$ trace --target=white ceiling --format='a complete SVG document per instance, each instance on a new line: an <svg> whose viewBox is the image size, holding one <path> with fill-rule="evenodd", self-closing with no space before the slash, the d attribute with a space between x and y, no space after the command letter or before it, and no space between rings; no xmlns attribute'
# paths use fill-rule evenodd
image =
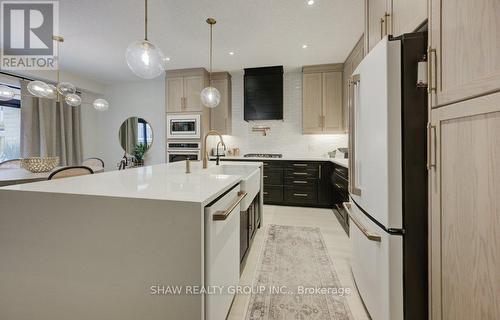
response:
<svg viewBox="0 0 500 320"><path fill-rule="evenodd" d="M308 6L305 0L149 0L149 39L161 48L165 55L171 58L167 69L198 67L202 66L208 68L208 44L209 28L205 21L210 15L218 20L214 28L214 71L221 70L233 71L248 67L283 65L287 68L296 68L304 65L343 62L363 32L363 0L315 0L314 6ZM138 80L127 67L123 53L130 42L144 38L144 0L60 0L60 34L66 38L61 50L61 68L65 70L105 84ZM308 44L308 49L302 49L302 44ZM234 51L236 55L230 56L228 51Z"/></svg>

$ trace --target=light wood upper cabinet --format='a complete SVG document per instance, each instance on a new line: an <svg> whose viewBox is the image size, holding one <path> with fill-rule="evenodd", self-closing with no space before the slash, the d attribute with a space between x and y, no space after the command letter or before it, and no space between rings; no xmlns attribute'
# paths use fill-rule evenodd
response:
<svg viewBox="0 0 500 320"><path fill-rule="evenodd" d="M392 26L391 22L392 8L392 0L365 0L366 21L365 24L365 45L366 53L370 51L385 35L392 34Z"/></svg>
<svg viewBox="0 0 500 320"><path fill-rule="evenodd" d="M167 104L169 112L181 112L183 108L184 102L184 79L181 77L166 79Z"/></svg>
<svg viewBox="0 0 500 320"><path fill-rule="evenodd" d="M303 68L303 134L334 133L344 132L343 121L342 98L342 74L343 64L334 64L330 65L310 66Z"/></svg>
<svg viewBox="0 0 500 320"><path fill-rule="evenodd" d="M303 74L303 133L323 133L322 116L322 73L312 73L310 74Z"/></svg>
<svg viewBox="0 0 500 320"><path fill-rule="evenodd" d="M327 72L322 74L323 88L322 94L323 94L323 128L325 132L339 132L343 131L342 89L342 72Z"/></svg>
<svg viewBox="0 0 500 320"><path fill-rule="evenodd" d="M202 104L200 95L205 86L205 80L203 76L190 76L184 78L184 98L185 96L184 111L189 112L197 112L202 111L203 106Z"/></svg>
<svg viewBox="0 0 500 320"><path fill-rule="evenodd" d="M348 125L349 121L348 116L348 110L350 102L350 96L348 91L349 89L349 81L354 71L362 60L364 56L364 36L362 36L358 42L349 55L344 64L343 75L343 114L344 128L347 132L349 127Z"/></svg>
<svg viewBox="0 0 500 320"><path fill-rule="evenodd" d="M431 0L431 49L429 53L431 65L432 106L436 107L494 92L500 90L500 6L498 0L484 0L480 1L474 0Z"/></svg>
<svg viewBox="0 0 500 320"><path fill-rule="evenodd" d="M392 29L392 35L397 36L407 33L414 32L418 28L426 21L427 17L427 0L392 0L392 13L391 17Z"/></svg>
<svg viewBox="0 0 500 320"><path fill-rule="evenodd" d="M201 68L196 69L187 69L167 71L166 76L166 112L203 112L204 107L201 102L200 94L203 89L208 83L208 74L205 69Z"/></svg>
<svg viewBox="0 0 500 320"><path fill-rule="evenodd" d="M210 110L211 118L211 130L215 130L222 134L227 135L232 135L232 103L231 92L232 88L231 83L231 75L226 72L221 72L212 74L212 86L216 88L220 92L221 98L219 105L217 107Z"/></svg>

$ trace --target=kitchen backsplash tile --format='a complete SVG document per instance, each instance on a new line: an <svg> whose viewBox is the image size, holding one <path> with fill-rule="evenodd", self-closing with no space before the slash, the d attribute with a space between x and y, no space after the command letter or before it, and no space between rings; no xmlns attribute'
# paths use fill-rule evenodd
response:
<svg viewBox="0 0 500 320"><path fill-rule="evenodd" d="M243 84L243 71L231 72L232 78L232 135L223 137L228 147L239 147L242 155L246 153L281 153L288 156L326 156L327 152L342 147L347 147L348 134L312 135L302 135L302 74L300 70L296 71L285 72L284 77L284 121L277 120L244 122L243 117L244 107ZM252 132L252 126L267 126L271 128L265 137L261 132Z"/></svg>

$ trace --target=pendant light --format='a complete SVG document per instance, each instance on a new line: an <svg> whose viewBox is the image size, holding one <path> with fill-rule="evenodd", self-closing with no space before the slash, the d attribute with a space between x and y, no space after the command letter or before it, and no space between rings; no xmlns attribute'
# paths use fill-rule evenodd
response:
<svg viewBox="0 0 500 320"><path fill-rule="evenodd" d="M15 94L14 90L13 89L9 87L4 85L0 85L0 101L8 101L14 98Z"/></svg>
<svg viewBox="0 0 500 320"><path fill-rule="evenodd" d="M63 96L65 102L69 105L74 107L82 105L82 99L76 92L76 88L72 83L66 82L60 82L60 72L59 61L60 45L65 39L61 36L53 36L53 41L57 41L57 48L58 56L56 57L58 61L57 78L56 86L38 80L30 81L27 86L29 93L36 97L51 99L56 99L57 103L61 101ZM109 105L107 101L103 99L96 99L93 103L94 108L98 111L104 111L108 109ZM1 90L0 92L0 100L1 98Z"/></svg>
<svg viewBox="0 0 500 320"><path fill-rule="evenodd" d="M126 51L126 59L128 66L134 74L143 79L152 79L157 77L164 72L164 61L165 57L159 48L148 40L148 0L145 0L145 35L144 40L135 41L129 45Z"/></svg>
<svg viewBox="0 0 500 320"><path fill-rule="evenodd" d="M210 66L209 73L209 86L203 89L201 93L201 101L203 105L209 108L213 108L217 107L220 102L220 95L219 91L215 88L211 86L212 70L212 41L213 27L216 23L216 20L212 18L209 18L205 21L210 25L209 56L209 62Z"/></svg>

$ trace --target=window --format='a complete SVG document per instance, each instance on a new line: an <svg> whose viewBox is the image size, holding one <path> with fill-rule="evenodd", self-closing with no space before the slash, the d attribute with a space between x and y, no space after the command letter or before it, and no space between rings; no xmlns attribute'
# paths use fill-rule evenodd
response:
<svg viewBox="0 0 500 320"><path fill-rule="evenodd" d="M152 136L153 138L151 126L143 119L142 118L138 118L138 143L141 143L145 145L150 146L152 143Z"/></svg>
<svg viewBox="0 0 500 320"><path fill-rule="evenodd" d="M0 162L7 160L19 158L20 156L20 137L21 117L20 108L21 104L20 99L20 89L9 85L7 86L14 88L16 95L12 100L6 101L0 101Z"/></svg>

